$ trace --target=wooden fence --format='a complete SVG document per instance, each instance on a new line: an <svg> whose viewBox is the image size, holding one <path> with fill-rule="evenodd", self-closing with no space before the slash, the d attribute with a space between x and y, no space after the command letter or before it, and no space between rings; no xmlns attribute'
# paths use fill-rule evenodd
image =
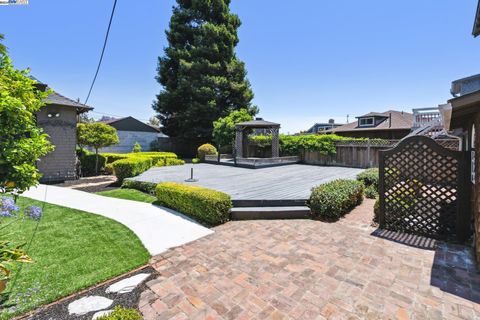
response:
<svg viewBox="0 0 480 320"><path fill-rule="evenodd" d="M302 157L302 162L306 164L333 166L340 166L360 168L378 167L379 163L379 151L391 148L399 141L395 140L384 140L380 141L374 140L369 140L361 141L353 140L351 141L342 141L336 143L336 154L327 156L323 155L315 151L304 151Z"/></svg>
<svg viewBox="0 0 480 320"><path fill-rule="evenodd" d="M360 168L379 167L379 151L393 148L398 144L399 140L372 139L373 140L349 140L339 141L335 143L336 147L336 154L332 155L323 155L316 151L303 151L300 157L302 163L313 165L336 166ZM253 144L248 145L248 153L249 157L256 157L260 158L271 157L271 152L269 148L260 148ZM444 139L442 140L434 140L439 144L446 148L453 150L459 150L459 144L458 140L452 139Z"/></svg>

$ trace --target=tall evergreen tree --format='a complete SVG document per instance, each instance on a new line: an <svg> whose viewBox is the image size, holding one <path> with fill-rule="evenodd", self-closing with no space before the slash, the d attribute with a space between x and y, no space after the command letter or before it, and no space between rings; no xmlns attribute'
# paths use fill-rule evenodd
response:
<svg viewBox="0 0 480 320"><path fill-rule="evenodd" d="M166 33L169 44L163 57L159 57L157 80L163 87L152 107L157 111L164 128L163 132L170 136L179 138L206 142L212 140L213 121L226 116L232 111L245 108L253 115L259 110L251 104L253 93L249 82L246 78L246 73L244 63L237 59L234 49L238 42L237 30L241 23L238 16L231 13L229 8L230 0L177 0L177 4L174 8L169 27Z"/></svg>

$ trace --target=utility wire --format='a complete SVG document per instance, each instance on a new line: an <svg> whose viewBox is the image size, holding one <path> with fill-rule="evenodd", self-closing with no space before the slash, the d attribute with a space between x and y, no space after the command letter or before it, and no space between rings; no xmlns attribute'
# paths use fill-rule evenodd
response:
<svg viewBox="0 0 480 320"><path fill-rule="evenodd" d="M109 22L102 50L98 65L96 71L96 72L91 85L86 99L84 103L86 105L88 101L95 83L101 66L104 54L108 40L109 35L112 22L114 15L117 2L117 0L114 0L114 2Z"/></svg>

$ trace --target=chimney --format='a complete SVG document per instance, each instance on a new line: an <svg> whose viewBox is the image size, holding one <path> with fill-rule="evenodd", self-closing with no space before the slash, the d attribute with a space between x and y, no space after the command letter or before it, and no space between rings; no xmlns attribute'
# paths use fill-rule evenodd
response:
<svg viewBox="0 0 480 320"><path fill-rule="evenodd" d="M329 119L328 122L330 124L334 124L335 122L335 120L333 119Z"/></svg>

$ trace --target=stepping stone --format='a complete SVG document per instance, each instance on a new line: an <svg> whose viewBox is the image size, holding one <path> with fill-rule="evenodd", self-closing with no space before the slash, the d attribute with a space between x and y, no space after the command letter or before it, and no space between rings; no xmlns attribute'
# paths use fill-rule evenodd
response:
<svg viewBox="0 0 480 320"><path fill-rule="evenodd" d="M107 308L112 305L113 301L107 298L99 296L89 296L80 299L73 302L68 305L68 310L70 315L83 315L90 312L102 310Z"/></svg>
<svg viewBox="0 0 480 320"><path fill-rule="evenodd" d="M103 316L106 316L113 312L113 310L103 310L105 311L100 311L95 313L92 318L92 320L97 320L95 319L99 318Z"/></svg>
<svg viewBox="0 0 480 320"><path fill-rule="evenodd" d="M147 278L150 276L150 273L141 273L122 280L118 282L113 284L106 289L106 293L119 293L117 294L127 293L132 291Z"/></svg>

